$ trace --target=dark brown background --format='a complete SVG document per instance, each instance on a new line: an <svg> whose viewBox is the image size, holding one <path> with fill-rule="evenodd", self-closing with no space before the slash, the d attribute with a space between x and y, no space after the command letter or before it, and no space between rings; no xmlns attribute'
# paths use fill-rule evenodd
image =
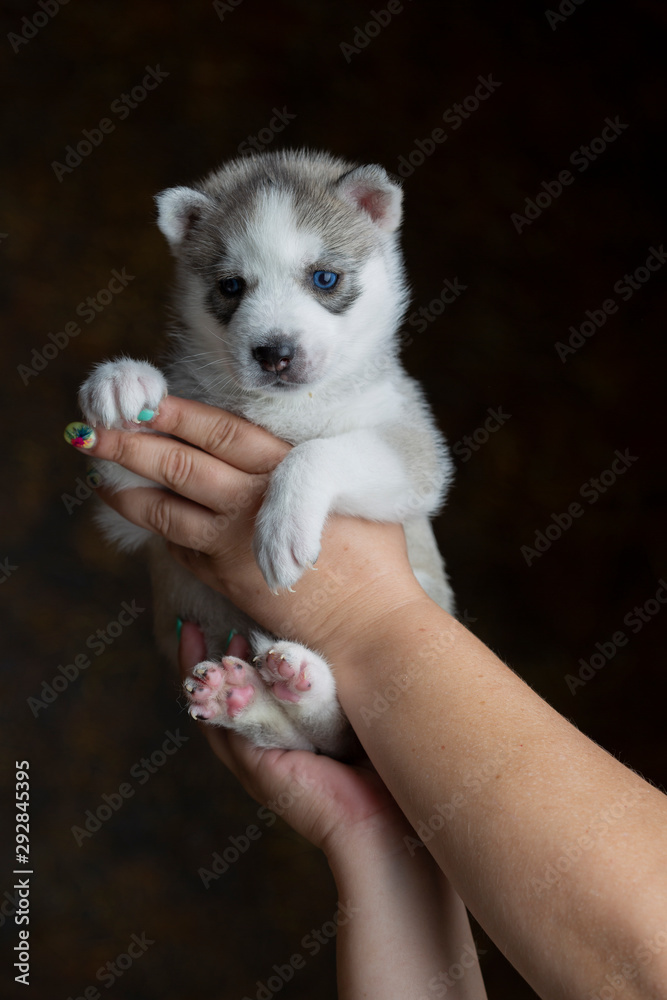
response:
<svg viewBox="0 0 667 1000"><path fill-rule="evenodd" d="M465 293L405 349L405 364L424 384L452 445L482 425L491 406L512 416L466 463L436 529L469 625L560 711L614 754L657 783L665 782L663 645L667 612L662 610L634 636L622 622L627 613L653 596L666 573L663 458L665 268L623 304L612 287L667 237L658 202L663 186L664 10L658 2L584 3L552 31L541 4L411 3L347 63L341 49L369 19L371 4L243 1L221 20L208 2L94 4L73 0L15 54L5 36L41 8L8 2L1 44L8 71L2 146L7 170L0 214L5 280L5 465L2 557L17 567L1 585L7 785L1 811L11 816L13 760L31 760L34 879L32 895L32 998L80 996L100 966L126 950L132 933L145 934L156 943L104 994L129 998L255 998L257 987L335 912L335 890L323 857L280 822L270 830L206 891L196 871L257 819L257 807L213 759L179 704L177 682L154 653L149 609L36 719L26 701L85 649L87 637L116 618L123 600L150 608L150 592L141 557L121 558L104 546L90 521L91 500L66 510L85 463L62 442L62 428L76 415L75 390L92 363L115 353L151 357L160 347L171 264L154 220L153 193L200 176L268 125L277 107L297 116L266 148L307 145L396 170L400 159L441 125L443 112L473 92L478 76L491 74L502 86L405 181L404 242L416 309L438 296L447 277L467 285ZM580 486L609 467L616 449L638 456L629 470L529 569L519 550L579 496ZM572 151L598 137L608 116L629 124L620 137L519 236L509 217L568 165ZM126 268L136 279L26 386L18 369L76 314L77 304L107 285L111 270ZM281 991L286 998L335 997L333 942ZM520 999L534 995L477 930L490 997ZM558 359L553 344L611 296L621 308L566 364ZM70 829L128 779L136 794L79 848ZM621 628L631 640L574 696L563 679ZM59 184L51 165L107 116L116 129ZM131 767L177 729L190 738L143 786L129 777ZM170 76L122 121L109 111L111 103L157 65ZM9 919L1 927L0 974L10 980L15 929ZM11 830L3 842L0 894L12 885Z"/></svg>

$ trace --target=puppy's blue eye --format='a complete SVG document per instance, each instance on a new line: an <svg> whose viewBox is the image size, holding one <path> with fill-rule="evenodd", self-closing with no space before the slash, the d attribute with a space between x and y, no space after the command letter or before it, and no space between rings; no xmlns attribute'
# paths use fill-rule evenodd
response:
<svg viewBox="0 0 667 1000"><path fill-rule="evenodd" d="M229 296L235 296L239 295L243 288L243 282L241 278L232 277L219 280L219 288L222 294Z"/></svg>
<svg viewBox="0 0 667 1000"><path fill-rule="evenodd" d="M338 274L328 271L318 270L313 273L312 279L315 286L316 287L322 290L329 290L333 288L338 279Z"/></svg>

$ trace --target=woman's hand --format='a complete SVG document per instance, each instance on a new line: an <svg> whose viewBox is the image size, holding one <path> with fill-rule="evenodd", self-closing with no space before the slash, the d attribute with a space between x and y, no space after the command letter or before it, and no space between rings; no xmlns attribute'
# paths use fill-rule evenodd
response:
<svg viewBox="0 0 667 1000"><path fill-rule="evenodd" d="M280 799L283 817L296 831L325 852L334 863L356 838L371 839L375 844L391 851L404 849L403 838L411 829L381 780L369 765L351 766L308 751L254 748L245 738L226 729L205 724L200 727L216 755L238 779L249 794L263 806ZM186 622L182 626L179 653L180 670L184 680L196 664L207 657L203 633L194 623ZM226 654L247 659L250 651L246 639L236 634L232 639Z"/></svg>
<svg viewBox="0 0 667 1000"><path fill-rule="evenodd" d="M278 800L284 819L299 833L325 852L336 882L339 905L336 915L339 997L349 999L372 995L400 999L413 994L417 984L423 984L420 994L433 984L440 990L459 985L444 972L464 960L466 975L464 995L472 1000L487 1000L465 907L428 853L406 847L416 843L414 832L377 774L367 766L352 766L306 751L259 750L242 737L228 730L199 723L215 754L235 775L249 794L266 807ZM204 636L193 623L183 623L179 655L183 677L206 655ZM231 641L227 654L246 658L247 640L237 635Z"/></svg>
<svg viewBox="0 0 667 1000"><path fill-rule="evenodd" d="M296 595L284 591L275 596L270 592L256 564L251 548L255 518L272 472L291 446L245 420L205 404L166 396L154 418L144 425L158 435L100 428L75 438L72 443L85 440L86 455L112 461L164 488L142 487L115 492L100 487L99 496L129 521L165 537L173 556L207 585L220 591L267 629L286 638L296 638L315 647L342 635L352 608L365 628L389 607L405 604L407 594L420 593L408 562L401 525L371 523L352 518L333 517L328 523L316 572L308 570L295 586Z"/></svg>

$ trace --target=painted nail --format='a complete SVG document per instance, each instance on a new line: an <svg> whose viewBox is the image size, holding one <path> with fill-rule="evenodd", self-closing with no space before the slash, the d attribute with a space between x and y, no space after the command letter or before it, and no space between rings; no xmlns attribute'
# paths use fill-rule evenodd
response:
<svg viewBox="0 0 667 1000"><path fill-rule="evenodd" d="M137 421L140 422L146 422L152 420L155 415L155 411L148 409L144 409L138 414Z"/></svg>
<svg viewBox="0 0 667 1000"><path fill-rule="evenodd" d="M180 641L181 632L183 624L183 620L178 616L176 619L176 632L178 640Z"/></svg>
<svg viewBox="0 0 667 1000"><path fill-rule="evenodd" d="M232 628L227 638L225 646L225 650L227 650L234 636L238 634L236 629Z"/></svg>
<svg viewBox="0 0 667 1000"><path fill-rule="evenodd" d="M102 477L99 471L94 466L88 465L86 473L86 479L92 488L96 488L102 484Z"/></svg>
<svg viewBox="0 0 667 1000"><path fill-rule="evenodd" d="M66 441L74 447L85 450L92 448L96 443L97 437L93 428L86 424L78 421L68 424L64 432L64 437Z"/></svg>

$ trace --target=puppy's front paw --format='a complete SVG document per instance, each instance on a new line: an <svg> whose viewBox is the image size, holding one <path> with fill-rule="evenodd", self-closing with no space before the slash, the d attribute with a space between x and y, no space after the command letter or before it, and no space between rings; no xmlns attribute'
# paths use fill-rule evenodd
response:
<svg viewBox="0 0 667 1000"><path fill-rule="evenodd" d="M321 443L317 441L306 441L293 448L274 471L265 499L257 517L253 549L258 564L267 583L272 590L289 589L318 558L325 521L330 508L331 480L321 456Z"/></svg>
<svg viewBox="0 0 667 1000"><path fill-rule="evenodd" d="M161 372L150 363L126 358L119 358L98 364L81 388L79 394L79 403L87 421L94 426L100 421L105 427L122 427L124 422L137 423L138 416L144 410L157 411L160 403L167 393L167 383Z"/></svg>
<svg viewBox="0 0 667 1000"><path fill-rule="evenodd" d="M284 504L279 497L268 495L258 515L253 543L253 550L260 569L271 590L289 589L297 582L307 568L312 568L318 557L326 513L306 504L295 502Z"/></svg>

